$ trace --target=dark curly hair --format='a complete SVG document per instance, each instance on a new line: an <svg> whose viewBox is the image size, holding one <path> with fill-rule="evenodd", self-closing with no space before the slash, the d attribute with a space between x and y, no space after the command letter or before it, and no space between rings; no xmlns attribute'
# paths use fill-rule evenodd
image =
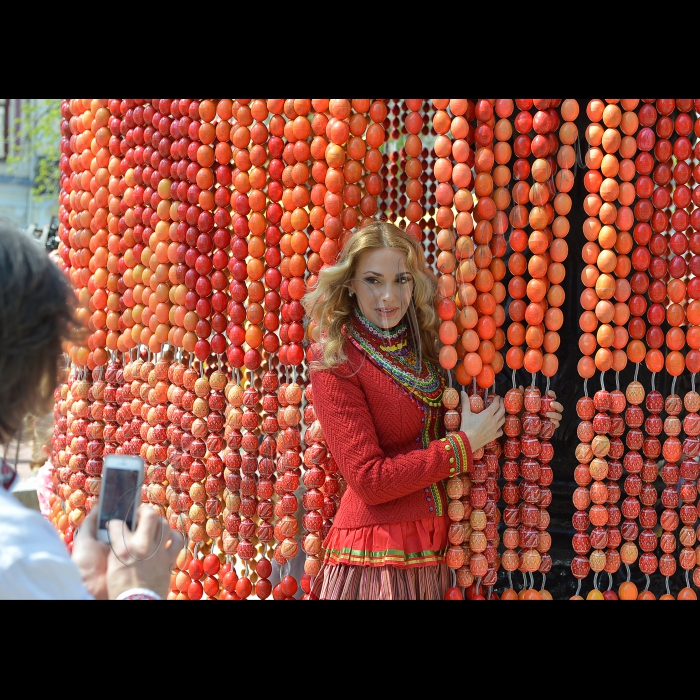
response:
<svg viewBox="0 0 700 700"><path fill-rule="evenodd" d="M18 431L26 414L40 415L50 410L63 356L63 342L80 339L82 334L76 319L76 298L66 276L50 258L46 250L28 237L18 228L5 222L0 222L0 444L7 444Z"/></svg>

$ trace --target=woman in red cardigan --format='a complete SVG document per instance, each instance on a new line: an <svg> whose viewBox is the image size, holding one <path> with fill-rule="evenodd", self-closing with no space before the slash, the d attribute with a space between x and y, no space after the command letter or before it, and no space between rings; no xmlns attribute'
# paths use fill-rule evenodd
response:
<svg viewBox="0 0 700 700"><path fill-rule="evenodd" d="M449 522L446 512L447 500L443 480L470 469L472 453L503 434L504 406L498 395L482 413L472 415L467 394L461 391L461 430L445 435L442 400L445 383L437 361L439 319L435 311L436 281L425 260L421 245L397 227L387 222L372 222L349 238L336 265L320 271L317 287L303 299L306 312L318 328L320 341L312 347L311 378L316 415L328 446L347 485L326 541L324 563L312 583L312 591L319 599L442 599L451 582L451 571L445 563ZM547 415L557 424L562 415L553 412Z"/></svg>

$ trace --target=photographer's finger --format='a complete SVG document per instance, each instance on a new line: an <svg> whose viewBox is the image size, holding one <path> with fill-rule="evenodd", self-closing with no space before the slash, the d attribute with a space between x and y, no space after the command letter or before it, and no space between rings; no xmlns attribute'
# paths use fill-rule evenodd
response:
<svg viewBox="0 0 700 700"><path fill-rule="evenodd" d="M139 540L150 541L154 539L162 530L162 523L161 525L162 516L155 510L151 504L141 504L137 512L138 518L135 533Z"/></svg>
<svg viewBox="0 0 700 700"><path fill-rule="evenodd" d="M176 554L183 548L185 547L186 540L185 535L176 529L172 529L168 526L167 532L165 538L167 548L175 550Z"/></svg>
<svg viewBox="0 0 700 700"><path fill-rule="evenodd" d="M75 538L76 540L79 538L88 537L91 539L96 539L97 533L98 516L97 509L93 509L87 515L78 529L78 532Z"/></svg>
<svg viewBox="0 0 700 700"><path fill-rule="evenodd" d="M126 522L118 519L112 519L107 522L107 529L109 537L109 545L116 556L122 560L126 557L129 557L129 545L127 540L133 536Z"/></svg>

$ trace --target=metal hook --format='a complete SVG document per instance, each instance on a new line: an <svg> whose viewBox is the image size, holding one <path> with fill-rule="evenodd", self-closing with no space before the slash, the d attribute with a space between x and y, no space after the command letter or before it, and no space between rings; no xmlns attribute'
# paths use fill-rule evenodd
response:
<svg viewBox="0 0 700 700"><path fill-rule="evenodd" d="M669 577L666 577L665 581L667 594L671 595L669 584Z"/></svg>
<svg viewBox="0 0 700 700"><path fill-rule="evenodd" d="M542 575L542 582L540 590L545 590L546 575L544 572Z"/></svg>
<svg viewBox="0 0 700 700"><path fill-rule="evenodd" d="M507 575L509 586L509 588L513 588L512 576L510 571L507 571Z"/></svg>
<svg viewBox="0 0 700 700"><path fill-rule="evenodd" d="M611 590L613 585L613 579L612 575L609 571L607 572L609 581L608 588L607 590Z"/></svg>
<svg viewBox="0 0 700 700"><path fill-rule="evenodd" d="M631 579L631 573L629 567L629 565L625 563L625 565L627 573L627 579L625 580L630 581Z"/></svg>
<svg viewBox="0 0 700 700"><path fill-rule="evenodd" d="M638 373L640 365L640 363L636 363L634 378L635 383L636 382L638 377Z"/></svg>
<svg viewBox="0 0 700 700"><path fill-rule="evenodd" d="M477 577L476 582L476 594L478 597L482 578L481 577Z"/></svg>
<svg viewBox="0 0 700 700"><path fill-rule="evenodd" d="M616 388L619 392L620 389L619 378L619 371L617 371L616 374Z"/></svg>
<svg viewBox="0 0 700 700"><path fill-rule="evenodd" d="M604 378L604 376L605 372L603 371L602 370L600 378L601 388L602 391L605 391Z"/></svg>
<svg viewBox="0 0 700 700"><path fill-rule="evenodd" d="M530 588L533 589L535 588L534 576L533 572L529 572L530 584Z"/></svg>
<svg viewBox="0 0 700 700"><path fill-rule="evenodd" d="M675 386L677 378L677 376L674 376L672 382L671 390L671 394L675 394Z"/></svg>
<svg viewBox="0 0 700 700"><path fill-rule="evenodd" d="M597 583L599 572L595 572L593 583L593 588L596 590L598 590L598 583Z"/></svg>
<svg viewBox="0 0 700 700"><path fill-rule="evenodd" d="M588 392L587 386L588 378L584 378L584 393L585 397L589 397Z"/></svg>
<svg viewBox="0 0 700 700"><path fill-rule="evenodd" d="M527 580L526 575L527 577L527 573L524 571L522 572L523 580L523 589L527 589L528 587Z"/></svg>
<svg viewBox="0 0 700 700"><path fill-rule="evenodd" d="M516 378L516 371L514 368L512 371L512 382L514 390L516 387L517 389Z"/></svg>
<svg viewBox="0 0 700 700"><path fill-rule="evenodd" d="M646 582L645 589L643 590L648 590L650 585L650 579L648 574L645 574Z"/></svg>
<svg viewBox="0 0 700 700"><path fill-rule="evenodd" d="M655 391L655 379L656 373L652 373L651 378L651 390L654 391Z"/></svg>
<svg viewBox="0 0 700 700"><path fill-rule="evenodd" d="M548 375L546 381L545 395L547 396L549 395L550 387L550 378Z"/></svg>
<svg viewBox="0 0 700 700"><path fill-rule="evenodd" d="M534 373L531 373L531 384L534 389L536 386L536 373L532 372Z"/></svg>
<svg viewBox="0 0 700 700"><path fill-rule="evenodd" d="M692 391L695 391L695 379L696 373L693 373L691 377L691 387Z"/></svg>
<svg viewBox="0 0 700 700"><path fill-rule="evenodd" d="M582 583L581 579L578 579L578 584L575 596L580 596L580 592Z"/></svg>

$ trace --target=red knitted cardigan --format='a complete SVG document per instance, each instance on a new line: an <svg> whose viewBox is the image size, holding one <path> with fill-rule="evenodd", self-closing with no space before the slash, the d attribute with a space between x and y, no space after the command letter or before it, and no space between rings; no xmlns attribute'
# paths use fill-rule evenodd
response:
<svg viewBox="0 0 700 700"><path fill-rule="evenodd" d="M447 498L442 480L472 468L473 458L467 435L461 431L446 437L442 418L444 409L430 411L350 342L346 341L344 348L348 361L331 369L312 370L313 404L328 446L347 485L334 520L334 527L351 528L408 521L446 514ZM425 449L423 439L427 431L436 438ZM312 345L312 357L320 360L320 349ZM425 421L438 423L428 427Z"/></svg>

